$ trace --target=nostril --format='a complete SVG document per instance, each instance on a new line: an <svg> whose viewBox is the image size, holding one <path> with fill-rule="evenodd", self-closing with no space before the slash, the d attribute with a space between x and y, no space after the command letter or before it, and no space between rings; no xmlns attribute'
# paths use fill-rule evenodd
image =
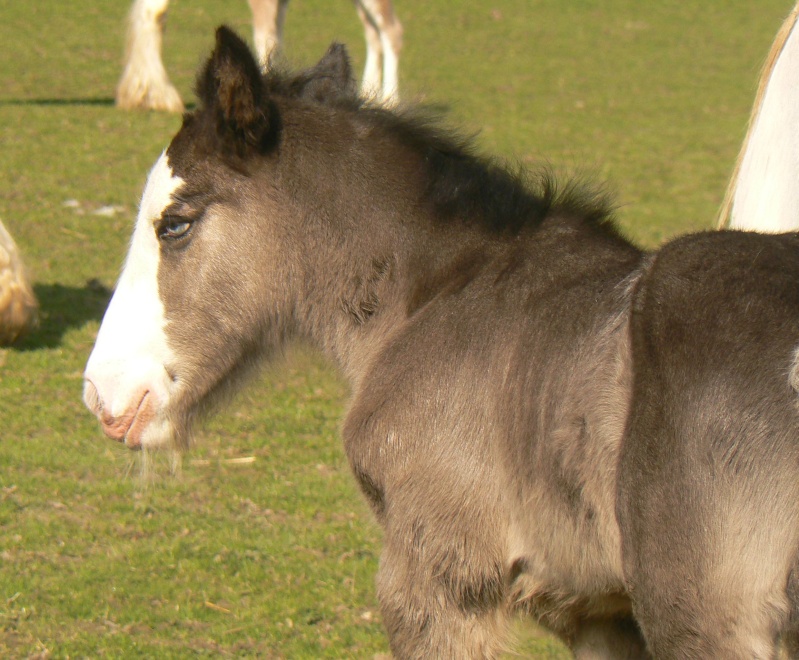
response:
<svg viewBox="0 0 799 660"><path fill-rule="evenodd" d="M134 447L141 443L139 437L142 428L150 421L152 414L147 414L150 409L147 403L150 390L145 390L142 394L136 405L127 406L124 412L114 416L109 411L103 410L101 405L98 416L103 432L112 439L120 441L126 441L129 447Z"/></svg>
<svg viewBox="0 0 799 660"><path fill-rule="evenodd" d="M97 389L93 383L90 380L86 379L84 383L84 388L83 399L86 406L94 415L99 417L103 408L101 400Z"/></svg>

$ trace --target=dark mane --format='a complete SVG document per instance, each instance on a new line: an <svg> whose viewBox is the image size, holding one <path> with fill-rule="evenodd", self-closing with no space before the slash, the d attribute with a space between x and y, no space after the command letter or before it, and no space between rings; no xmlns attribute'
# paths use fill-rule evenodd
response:
<svg viewBox="0 0 799 660"><path fill-rule="evenodd" d="M265 115L275 118L276 110L272 100L280 98L349 114L355 122L373 132L391 136L403 146L422 156L426 169L424 179L428 183L422 199L432 207L434 217L443 222L464 222L481 227L489 232L512 235L536 227L549 216L567 217L588 223L610 237L620 237L612 220L613 206L610 197L602 188L574 178L561 182L549 166L534 170L480 154L474 139L444 125L442 114L419 104L406 104L398 109L384 109L359 97L344 47L334 43L322 63L298 73L275 67L261 77L262 92L258 101ZM208 98L207 72L198 78L198 98Z"/></svg>
<svg viewBox="0 0 799 660"><path fill-rule="evenodd" d="M372 107L362 108L358 111L365 121L390 133L404 145L423 155L427 170L426 177L428 185L424 198L432 205L438 220L478 223L491 232L515 234L526 228L536 226L548 216L555 215L578 218L614 231L611 221L613 209L609 196L599 188L574 179L561 183L550 166L534 170L480 153L474 136L467 136L445 125L443 117L423 106L408 106L396 112Z"/></svg>

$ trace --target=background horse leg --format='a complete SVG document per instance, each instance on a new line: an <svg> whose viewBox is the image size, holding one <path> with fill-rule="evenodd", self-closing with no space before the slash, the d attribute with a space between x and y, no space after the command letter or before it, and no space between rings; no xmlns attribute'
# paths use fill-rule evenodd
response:
<svg viewBox="0 0 799 660"><path fill-rule="evenodd" d="M169 80L161 58L162 34L169 0L135 0L130 13L128 25L126 54L124 71L116 89L116 105L124 109L140 108L178 112L183 111L183 104L177 91Z"/></svg>
<svg viewBox="0 0 799 660"><path fill-rule="evenodd" d="M367 48L365 65L361 89L361 94L366 98L380 98L382 87L382 60L383 56L382 45L379 32L360 3L356 2L356 9L364 27Z"/></svg>
<svg viewBox="0 0 799 660"><path fill-rule="evenodd" d="M268 68L270 58L273 52L278 48L282 38L285 16L289 0L249 0L253 16L254 44L259 62L263 68Z"/></svg>
<svg viewBox="0 0 799 660"><path fill-rule="evenodd" d="M361 94L367 97L376 98L389 108L398 102L398 68L399 54L402 47L402 26L395 14L390 0L356 0L356 8L364 27L367 46L367 55Z"/></svg>

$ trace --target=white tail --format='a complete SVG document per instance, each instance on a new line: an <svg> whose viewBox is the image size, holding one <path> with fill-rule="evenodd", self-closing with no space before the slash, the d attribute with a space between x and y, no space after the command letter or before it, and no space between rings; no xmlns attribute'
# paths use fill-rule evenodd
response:
<svg viewBox="0 0 799 660"><path fill-rule="evenodd" d="M799 228L799 127L799 31L793 30L799 15L799 2L779 30L762 70L747 132L719 213L718 226L767 232L784 232Z"/></svg>

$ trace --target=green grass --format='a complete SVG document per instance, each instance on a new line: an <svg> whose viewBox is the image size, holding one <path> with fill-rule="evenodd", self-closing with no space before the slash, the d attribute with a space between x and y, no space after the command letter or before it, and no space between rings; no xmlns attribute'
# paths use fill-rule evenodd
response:
<svg viewBox="0 0 799 660"><path fill-rule="evenodd" d="M247 656L299 658L369 657L387 650L372 586L381 536L351 480L336 432L348 390L316 355L301 349L267 373L203 430L179 477L142 488L128 452L103 438L81 401L81 374L121 264L145 174L180 123L174 115L117 112L111 101L120 66L127 1L53 3L0 1L0 218L18 241L31 271L42 307L42 326L18 347L0 352L0 657L140 657ZM478 135L485 149L525 163L549 162L563 170L586 170L618 193L620 222L627 233L649 248L678 233L711 227L744 131L760 64L789 5L786 1L646 3L630 0L498 0L491 2L396 0L406 33L401 69L402 93L448 109L453 121ZM165 43L167 68L188 102L195 69L211 45L213 27L224 21L249 33L246 2L175 0ZM357 68L364 62L361 28L348 2L296 0L288 15L286 49L289 60L308 65L336 38L349 44ZM523 655L564 658L562 646L531 629L522 627ZM93 214L108 205L121 209L113 218ZM237 465L226 459L247 456L255 462Z"/></svg>

